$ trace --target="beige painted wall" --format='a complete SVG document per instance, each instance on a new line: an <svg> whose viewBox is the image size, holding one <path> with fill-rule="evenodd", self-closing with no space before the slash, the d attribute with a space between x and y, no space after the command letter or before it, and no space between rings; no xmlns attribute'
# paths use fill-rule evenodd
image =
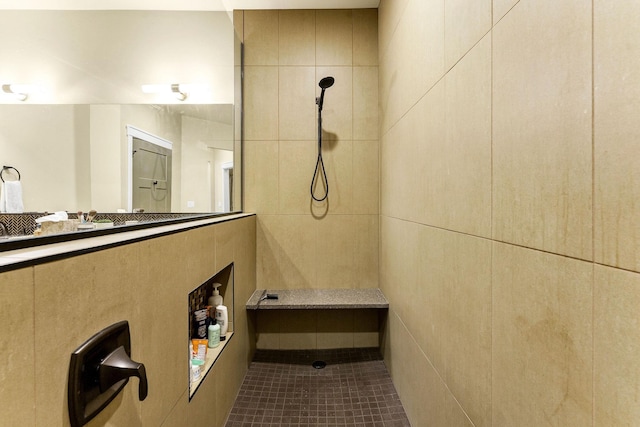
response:
<svg viewBox="0 0 640 427"><path fill-rule="evenodd" d="M133 379L110 405L87 426L149 426L178 427L201 424L222 426L232 406L252 355L255 339L251 334L244 304L255 289L255 216L230 221L0 274L0 324L0 358L3 362L0 366L0 418L6 426L68 426L67 399L67 379L70 354L89 337L106 326L124 319L129 321L132 338L132 358L145 364L150 392L146 400L139 402L137 395L138 379ZM190 402L188 396L189 379L188 358L188 293L233 261L234 263L235 309L234 336Z"/></svg>
<svg viewBox="0 0 640 427"><path fill-rule="evenodd" d="M90 183L89 174L89 146L85 143L89 138L88 107L70 105L56 106L47 105L33 106L0 105L0 164L16 167L20 171L25 211L47 210L51 212L68 209L73 212L80 201L89 202L90 189L84 183ZM38 122L40 126L33 126L34 121Z"/></svg>
<svg viewBox="0 0 640 427"><path fill-rule="evenodd" d="M234 99L233 75L234 71L234 51L232 24L226 12L182 11L87 10L0 10L0 18L5 24L0 29L0 38L6 41L0 48L0 57L5 58L0 66L1 83L39 84L44 86L45 92L30 95L26 102L39 104L152 103L182 103L170 94L143 94L140 88L144 84L169 84L176 83L209 85L209 90L190 94L185 103L206 104L232 104ZM0 92L0 101L4 103L21 103L3 96Z"/></svg>
<svg viewBox="0 0 640 427"><path fill-rule="evenodd" d="M377 88L378 74L377 51L377 10L291 10L286 11L244 11L243 28L245 48L245 91L244 98L245 120L245 211L258 213L257 258L257 274L258 288L353 288L378 286L378 155ZM317 108L314 98L320 94L319 79L330 75L335 77L335 85L326 90L323 113L323 155L329 183L329 202L313 203L309 192L317 156Z"/></svg>
<svg viewBox="0 0 640 427"><path fill-rule="evenodd" d="M182 187L180 191L180 212L224 212L222 201L223 191L221 162L233 162L233 126L229 124L191 117L182 116ZM228 150L224 156L218 149ZM192 207L187 206L189 201L194 202Z"/></svg>
<svg viewBox="0 0 640 427"><path fill-rule="evenodd" d="M458 0L382 0L379 10L381 160L380 285L391 304L384 344L385 358L412 425L457 426L594 426L635 425L640 417L640 337L638 308L640 299L640 155L637 113L640 109L640 43L636 31L640 8L636 2L499 0L465 2Z"/></svg>
<svg viewBox="0 0 640 427"><path fill-rule="evenodd" d="M182 114L171 107L142 104L102 104L98 105L0 105L0 163L15 166L21 173L25 211L87 211L93 208L101 212L114 212L119 208L127 209L128 183L127 176L130 159L126 127L129 125L172 142L172 212L213 212L217 204L211 201L215 194L206 194L207 160L212 164L212 173L222 174L220 168L213 169L217 160L209 147L233 149L233 132L232 125L209 119L191 117L195 112L187 111ZM193 208L187 208L187 200L196 201Z"/></svg>

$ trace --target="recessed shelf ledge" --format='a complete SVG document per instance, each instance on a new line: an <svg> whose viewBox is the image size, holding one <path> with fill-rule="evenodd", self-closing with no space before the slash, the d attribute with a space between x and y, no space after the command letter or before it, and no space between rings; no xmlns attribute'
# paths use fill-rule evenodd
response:
<svg viewBox="0 0 640 427"><path fill-rule="evenodd" d="M208 348L206 356L204 365L201 366L201 372L200 377L196 380L190 381L189 399L191 399L206 376L213 367L216 361L221 354L223 350L229 342L233 335L233 331L229 331L226 335L226 339L223 341L221 341L219 346L214 348ZM188 352L191 352L190 348Z"/></svg>

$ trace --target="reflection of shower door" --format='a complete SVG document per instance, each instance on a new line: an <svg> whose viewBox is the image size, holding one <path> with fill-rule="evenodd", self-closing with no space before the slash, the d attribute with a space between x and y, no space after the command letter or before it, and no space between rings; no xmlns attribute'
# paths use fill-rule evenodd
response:
<svg viewBox="0 0 640 427"><path fill-rule="evenodd" d="M145 212L170 212L171 208L171 150L134 137L133 142L132 180L133 186L132 199L133 205L133 209L144 209Z"/></svg>

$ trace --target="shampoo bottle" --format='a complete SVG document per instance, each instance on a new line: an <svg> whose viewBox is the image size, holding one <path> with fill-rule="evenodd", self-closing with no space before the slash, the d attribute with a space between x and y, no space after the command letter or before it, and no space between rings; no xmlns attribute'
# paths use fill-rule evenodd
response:
<svg viewBox="0 0 640 427"><path fill-rule="evenodd" d="M220 342L220 325L217 324L215 320L213 324L209 325L208 330L208 347L210 348L214 348L219 346Z"/></svg>
<svg viewBox="0 0 640 427"><path fill-rule="evenodd" d="M228 328L228 311L226 306L222 305L218 305L216 308L216 321L220 326L220 340L222 341L226 339L226 335Z"/></svg>
<svg viewBox="0 0 640 427"><path fill-rule="evenodd" d="M219 293L218 287L222 286L221 285L220 283L215 283L213 284L214 290L212 295L208 300L208 305L213 306L211 307L216 307L223 304L223 298Z"/></svg>

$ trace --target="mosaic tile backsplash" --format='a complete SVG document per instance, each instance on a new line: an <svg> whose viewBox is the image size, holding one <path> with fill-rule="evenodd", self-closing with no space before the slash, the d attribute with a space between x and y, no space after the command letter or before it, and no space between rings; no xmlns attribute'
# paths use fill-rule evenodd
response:
<svg viewBox="0 0 640 427"><path fill-rule="evenodd" d="M185 213L100 213L95 216L94 220L111 219L115 225L124 225L126 221L138 220L140 223L183 218L203 214ZM36 224L35 219L50 214L45 212L32 212L30 213L15 214L5 213L0 213L0 222L6 225L10 235L16 236L33 234ZM77 213L68 213L69 219L78 219Z"/></svg>

